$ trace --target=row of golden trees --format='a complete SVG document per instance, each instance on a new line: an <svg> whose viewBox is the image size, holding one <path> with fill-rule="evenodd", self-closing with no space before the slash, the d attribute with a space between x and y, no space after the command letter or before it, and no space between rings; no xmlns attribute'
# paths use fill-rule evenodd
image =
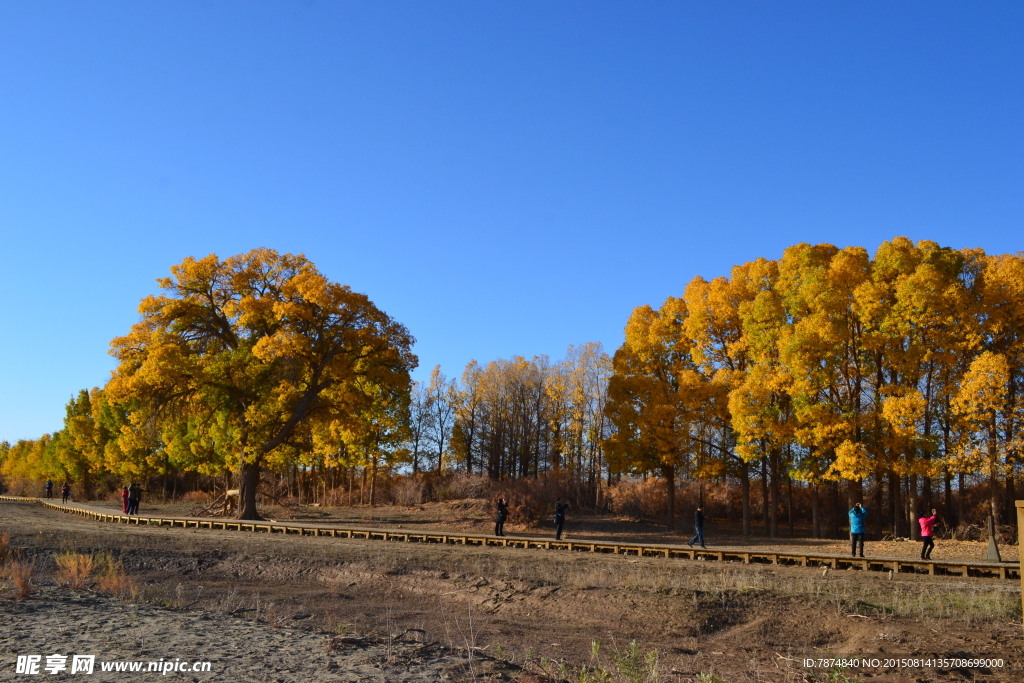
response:
<svg viewBox="0 0 1024 683"><path fill-rule="evenodd" d="M428 475L458 472L498 479L556 473L575 488L578 500L600 504L603 484L615 474L656 475L666 481L671 523L679 480L725 479L739 483L745 532L750 532L751 487L758 486L768 532L776 534L784 487L791 497L794 478L809 490L813 533L821 533L820 489L832 501L836 482L844 484L849 501L870 492L869 505L894 522L893 532L907 536L921 504L930 505L934 485L964 490L965 478L985 477L991 511L998 519L1015 498L1023 413L1019 396L1024 362L1024 259L897 238L880 246L872 258L863 248L800 244L788 248L780 260L759 259L734 268L729 277L691 280L680 298L670 298L659 308L639 307L630 316L622 346L610 360L598 343L571 347L562 361L518 357L468 365L459 380L447 379L438 366L423 384L409 380L416 362L409 333L360 294L326 279L305 258L261 249L227 259L185 259L160 283L165 293L142 300L140 322L111 345L119 366L105 388L81 392L68 403L63 430L39 439L0 445L0 474L31 479L72 478L88 489L95 478L133 479L189 473L219 478L231 473L243 491L243 516L254 517L259 472L272 472L293 494L348 488L359 482L359 500L373 502L378 472L404 468Z"/></svg>
<svg viewBox="0 0 1024 683"><path fill-rule="evenodd" d="M598 343L569 348L564 359L556 363L543 356L528 360L522 357L493 361L483 367L474 361L465 368L460 385L453 385L454 406L451 450L452 462L468 473L482 473L493 479L534 476L556 471L596 501L605 467L603 445L609 426L605 413L608 380L611 373L611 360Z"/></svg>
<svg viewBox="0 0 1024 683"><path fill-rule="evenodd" d="M638 307L629 319L623 346L615 353L607 412L615 430L606 445L612 467L636 471L657 471L671 485L675 477L736 477L743 490L745 530L749 530L749 497L752 475L758 475L770 513L771 534L776 534L781 484L791 476L811 486L814 531L819 533L818 486L829 481L847 481L849 501L862 497L864 481L871 480L875 511L888 505L897 533L908 534L923 499L930 502L934 482L944 482L948 494L953 479L982 474L988 479L990 512L998 519L1012 505L1019 470L1024 409L1021 394L1024 365L1024 258L1020 255L987 255L978 249L958 250L900 238L882 244L872 258L864 248L801 244L788 248L779 260L759 259L733 268L729 277L692 279L681 298L670 298L658 309Z"/></svg>
<svg viewBox="0 0 1024 683"><path fill-rule="evenodd" d="M260 249L227 259L188 259L172 268L172 276L158 281L164 293L142 300L140 322L110 344L119 364L107 386L81 392L67 404L63 429L39 439L0 444L0 473L8 478L73 480L89 495L96 486L163 477L165 490L184 473L205 475L207 485L226 476L223 488L239 485L244 518L256 517L256 491L261 472L270 472L282 492L309 499L336 489L348 489L348 501L358 481L358 501L374 503L378 472L409 466L413 472L485 474L495 479L559 470L594 492L604 469L600 446L605 435L604 400L610 360L598 344L570 348L565 359L554 364L544 357L468 364L461 382L450 381L436 367L428 383L412 383L409 374L416 364L409 333L360 294L325 279L305 257Z"/></svg>

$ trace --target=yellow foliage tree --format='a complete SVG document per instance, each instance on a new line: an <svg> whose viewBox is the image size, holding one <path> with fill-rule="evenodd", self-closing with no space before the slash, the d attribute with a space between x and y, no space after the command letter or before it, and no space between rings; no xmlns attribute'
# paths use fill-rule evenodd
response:
<svg viewBox="0 0 1024 683"><path fill-rule="evenodd" d="M363 413L373 407L378 389L396 392L408 391L410 371L416 364L407 330L374 306L366 296L325 278L305 257L261 248L223 260L213 255L198 259L190 257L172 268L172 277L157 280L164 294L145 298L139 307L142 318L126 336L113 339L111 353L120 362L106 390L109 399L126 408L128 421L118 438L123 454L150 444L175 451L230 457L241 474L241 519L257 519L256 494L261 469L269 455L279 448L302 450L297 439L317 423L339 422L356 426Z"/></svg>
<svg viewBox="0 0 1024 683"><path fill-rule="evenodd" d="M668 527L674 528L675 506L675 474L691 451L691 416L697 396L691 390L699 384L690 352L690 344L681 327L687 310L682 299L668 298L657 312L647 305L635 309L626 327L625 342L613 358L613 377L609 380L607 414L616 431L604 446L611 465L621 471L658 472L667 485Z"/></svg>

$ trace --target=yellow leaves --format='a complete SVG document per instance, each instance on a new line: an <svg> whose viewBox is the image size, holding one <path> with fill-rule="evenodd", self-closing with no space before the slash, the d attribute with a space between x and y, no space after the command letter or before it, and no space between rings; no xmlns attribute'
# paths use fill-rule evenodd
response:
<svg viewBox="0 0 1024 683"><path fill-rule="evenodd" d="M729 278L693 278L686 286L683 305L670 298L663 309L637 308L627 327L626 343L617 355L614 386L632 401L635 422L643 415L666 425L673 414L678 425L714 425L721 414L736 436L736 451L745 459L759 458L791 445L798 461L792 469L807 476L861 476L869 469L904 474L930 474L939 466L978 458L970 453L984 449L988 463L1016 458L1024 446L1024 401L1008 401L1010 389L1024 385L1024 256L985 256L981 250L956 250L933 243L898 237L881 245L871 258L862 247L798 244L786 249L780 261L759 259L734 267ZM694 368L668 360L689 351ZM676 448L689 448L682 432L676 439ZM673 392L685 393L694 400L676 400Z"/></svg>
<svg viewBox="0 0 1024 683"><path fill-rule="evenodd" d="M986 422L992 413L1003 409L1006 401L1007 389L1010 372L1005 355L985 351L973 361L960 384L960 389L953 402L954 409L962 416L975 421Z"/></svg>
<svg viewBox="0 0 1024 683"><path fill-rule="evenodd" d="M919 432L919 424L923 419L926 408L926 401L919 391L912 390L900 395L889 396L884 399L882 406L882 416L891 427L895 434L904 439L912 439Z"/></svg>
<svg viewBox="0 0 1024 683"><path fill-rule="evenodd" d="M732 417L732 425L737 434L737 452L747 461L763 456L767 451L782 445L792 438L794 427L788 399L785 392L788 385L788 379L784 373L761 366L751 368L744 383L729 393L729 410Z"/></svg>
<svg viewBox="0 0 1024 683"><path fill-rule="evenodd" d="M627 325L625 342L613 358L613 375L609 382L607 415L621 435L605 443L610 457L624 469L645 470L678 463L688 436L690 414L700 408L703 379L696 371L690 355L691 343L682 332L687 306L682 299L668 298L658 312L647 306L635 309Z"/></svg>
<svg viewBox="0 0 1024 683"><path fill-rule="evenodd" d="M254 462L279 448L293 456L297 449L338 449L346 445L339 423L350 431L369 427L360 417L379 403L380 395L400 396L409 390L408 372L415 364L409 333L373 305L367 297L326 279L301 255L281 254L269 249L258 249L220 261L214 254L200 259L188 258L172 268L173 277L159 281L166 295L146 298L139 307L142 318L127 335L113 340L111 353L121 362L107 389L111 399L130 406L130 420L120 438L125 451L166 447L177 456L211 457L210 442L216 455Z"/></svg>
<svg viewBox="0 0 1024 683"><path fill-rule="evenodd" d="M864 479L872 473L872 462L867 449L862 443L856 443L846 439L835 449L835 459L825 475L827 479L838 480L842 479L856 481Z"/></svg>
<svg viewBox="0 0 1024 683"><path fill-rule="evenodd" d="M984 462L993 474L1010 465L1008 454L1021 449L1023 445L1019 429L1024 422L1024 413L1018 401L1010 401L1008 392L1011 375L1010 366L1006 355L990 352L984 352L974 359L960 383L960 388L953 401L953 409L962 421L963 430L960 442L952 458L953 465L961 471L967 471Z"/></svg>

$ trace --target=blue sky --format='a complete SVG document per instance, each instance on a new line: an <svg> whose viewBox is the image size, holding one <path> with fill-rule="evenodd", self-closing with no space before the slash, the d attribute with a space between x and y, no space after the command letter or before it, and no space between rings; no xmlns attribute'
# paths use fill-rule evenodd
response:
<svg viewBox="0 0 1024 683"><path fill-rule="evenodd" d="M599 341L614 350L631 308L678 294L693 275L724 275L731 266L803 241L874 247L897 234L996 253L1020 251L1024 191L1024 3L233 2L24 2L0 3L0 439L32 438L61 427L64 404L77 389L103 384L113 366L107 343L137 320L136 303L185 255L232 255L259 246L304 253L329 277L364 292L415 334L423 378L435 363L457 376L468 360L539 354L559 357L568 344Z"/></svg>

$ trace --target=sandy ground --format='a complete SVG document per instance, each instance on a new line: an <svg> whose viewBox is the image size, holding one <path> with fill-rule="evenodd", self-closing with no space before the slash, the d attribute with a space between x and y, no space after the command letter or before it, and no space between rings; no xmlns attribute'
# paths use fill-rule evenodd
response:
<svg viewBox="0 0 1024 683"><path fill-rule="evenodd" d="M895 681L1024 681L1019 583L986 579L935 578L802 568L723 566L719 563L581 555L535 550L441 546L103 524L24 503L0 503L0 529L25 559L34 559L41 592L29 600L15 601L8 585L0 602L0 680L10 679L16 654L72 652L66 638L92 638L98 658L117 659L145 649L145 657L202 657L221 667L209 680L309 681L328 680L486 680L484 676L535 682L545 670L558 680L557 660L572 668L595 663L591 644L601 642L598 662L617 674L612 651L625 652L633 639L644 654L656 650L661 681L690 681L714 672L727 682L827 680L797 663L804 657L1003 658L1003 669L928 665L849 669L846 680ZM116 554L141 590L136 606L52 585L55 553L68 549ZM291 511L321 521L342 521L339 511ZM382 666L381 649L390 641L395 667ZM467 647L488 658L467 669ZM73 614L77 631L56 621L61 613ZM124 630L122 616L135 614L140 626ZM336 652L327 652L330 637L348 638L359 647L335 640ZM361 512L375 517L381 523L381 509ZM288 618L296 614L312 615L298 622Z"/></svg>
<svg viewBox="0 0 1024 683"><path fill-rule="evenodd" d="M410 682L471 679L475 675L488 678L502 668L515 674L515 669L479 659L474 662L437 644L420 644L405 638L369 638L353 636L334 636L318 631L287 627L272 627L262 620L202 610L174 610L147 604L127 604L89 591L43 586L33 599L0 601L3 627L0 637L0 651L5 661L0 673L0 680L29 679L13 673L17 654L39 654L45 657L55 653L70 656L66 664L70 670L71 654L96 655L91 681L112 681L159 675L148 672L149 662L188 662L210 662L209 672L192 673L168 672L172 679L199 681L226 680L252 682L279 681ZM143 673L102 672L104 662L142 662Z"/></svg>

